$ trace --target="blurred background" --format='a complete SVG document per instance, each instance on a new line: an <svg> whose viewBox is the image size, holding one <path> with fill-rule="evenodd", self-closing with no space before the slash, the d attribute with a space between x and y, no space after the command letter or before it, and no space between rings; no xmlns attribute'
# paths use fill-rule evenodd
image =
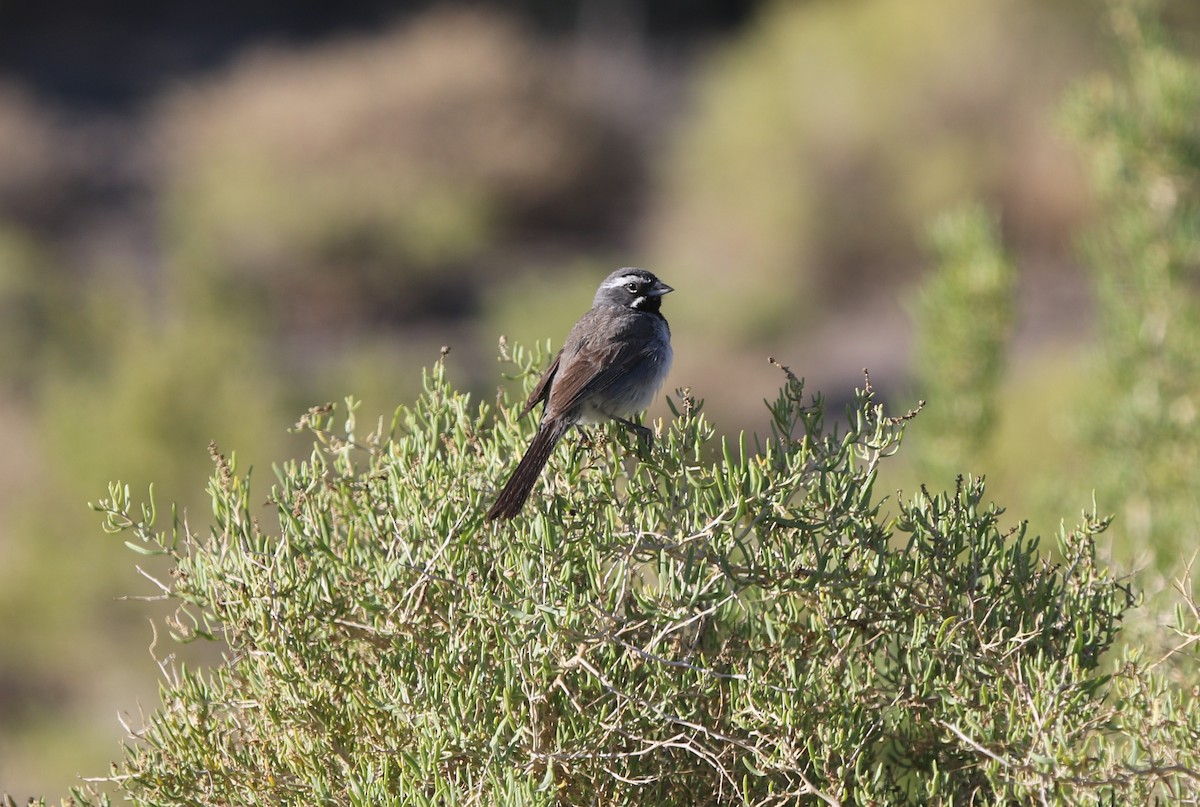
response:
<svg viewBox="0 0 1200 807"><path fill-rule="evenodd" d="M955 470L988 474L994 496L1045 534L1075 520L1096 487L1069 416L1078 401L1110 394L1093 386L1096 292L1078 245L1095 207L1078 151L1061 125L1068 88L1114 64L1109 7L1096 0L795 0L512 0L494 3L265 1L66 3L0 3L0 519L0 793L58 795L121 756L119 712L135 725L157 698L148 604L117 598L155 593L134 567L155 568L105 535L89 506L118 478L142 496L151 482L164 519L174 501L203 532L210 440L249 468L265 501L274 464L309 448L287 430L309 406L356 395L368 424L418 393L421 372L449 344L452 381L488 401L503 381L496 340L561 340L605 274L619 265L648 266L678 290L665 302L677 356L668 387L691 387L722 431L761 430L781 376L766 360L774 355L834 402L848 400L864 369L897 414L928 394L932 420L914 422L907 439L918 459L936 443L937 401L914 371L914 317L932 264L928 222L966 200L992 210L1000 244L1015 272L1009 346L997 379L996 437ZM1191 0L1164 3L1163 16L1181 48L1196 53L1200 14ZM925 466L902 459L888 485L911 487ZM211 661L214 649L170 647L164 636L153 652Z"/></svg>

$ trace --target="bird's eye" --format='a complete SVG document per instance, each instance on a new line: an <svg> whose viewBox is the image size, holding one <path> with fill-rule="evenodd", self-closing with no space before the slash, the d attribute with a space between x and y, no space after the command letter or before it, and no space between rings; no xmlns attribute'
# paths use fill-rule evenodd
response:
<svg viewBox="0 0 1200 807"><path fill-rule="evenodd" d="M632 282L628 282L625 287L630 293L637 293L638 289L637 283Z"/></svg>

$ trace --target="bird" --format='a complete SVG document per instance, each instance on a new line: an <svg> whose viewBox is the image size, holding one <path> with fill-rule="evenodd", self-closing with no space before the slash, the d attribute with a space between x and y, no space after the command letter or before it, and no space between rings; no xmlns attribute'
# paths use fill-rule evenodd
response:
<svg viewBox="0 0 1200 807"><path fill-rule="evenodd" d="M628 267L615 270L599 284L591 308L573 326L560 349L535 386L521 413L522 417L540 403L545 404L536 435L486 515L486 520L511 519L520 513L556 444L573 425L615 420L649 438L650 430L626 419L648 407L667 376L673 357L668 323L660 311L663 296L675 290L644 268Z"/></svg>

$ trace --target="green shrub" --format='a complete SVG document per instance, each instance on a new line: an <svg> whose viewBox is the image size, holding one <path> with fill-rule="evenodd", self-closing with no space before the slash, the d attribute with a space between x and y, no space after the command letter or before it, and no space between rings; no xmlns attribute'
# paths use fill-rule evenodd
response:
<svg viewBox="0 0 1200 807"><path fill-rule="evenodd" d="M1016 271L1000 246L998 221L982 207L966 206L941 217L930 227L927 240L937 262L937 270L925 281L913 303L917 345L914 350L914 375L922 397L933 402L922 422L923 436L920 464L927 476L942 480L976 461L995 431L996 397L1003 372L1016 301Z"/></svg>
<svg viewBox="0 0 1200 807"><path fill-rule="evenodd" d="M1092 398L1087 409L1097 458L1095 482L1121 513L1120 528L1132 552L1152 551L1161 567L1174 566L1181 551L1190 555L1200 520L1194 481L1200 474L1200 396L1197 385L1200 374L1200 166L1200 63L1167 44L1152 15L1157 3L1119 2L1113 13L1122 59L1122 74L1097 78L1075 92L1067 116L1086 155L1100 216L1086 235L1085 248L1095 278L1100 325L1097 336L1105 360L1098 384L1110 393Z"/></svg>
<svg viewBox="0 0 1200 807"><path fill-rule="evenodd" d="M1019 528L1002 532L979 480L888 504L872 490L879 464L896 452L908 416L886 416L867 383L836 425L790 372L771 410L768 437L721 439L688 394L678 396L652 450L613 426L560 445L525 513L512 523L485 524L481 518L497 484L533 433L515 403L477 404L447 385L443 360L428 371L421 399L367 435L349 418L342 434L329 407L310 412L300 424L317 438L311 458L279 468L268 520L234 462L220 455L210 487L216 526L197 536L179 519L158 532L153 504L137 506L120 484L101 506L108 531L129 535L132 549L169 555L176 567L161 591L180 606L169 628L176 639L218 638L228 646L226 663L210 671L183 669L164 659L162 700L109 778L135 804L541 804L1028 803L1143 803L1153 795L1197 797L1200 714L1188 693L1151 676L1133 656L1115 667L1102 661L1132 600L1129 590L1096 563L1094 539L1108 523L1094 517L1059 536L1060 566L1039 558L1039 542ZM540 358L516 350L514 360L529 382Z"/></svg>

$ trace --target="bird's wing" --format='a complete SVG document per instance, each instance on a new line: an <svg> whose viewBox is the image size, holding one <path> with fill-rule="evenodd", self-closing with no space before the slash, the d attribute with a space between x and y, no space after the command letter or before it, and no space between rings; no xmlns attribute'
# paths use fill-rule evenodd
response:
<svg viewBox="0 0 1200 807"><path fill-rule="evenodd" d="M649 347L653 342L655 324L649 318L639 317L608 321L594 309L586 314L572 330L555 364L556 373L547 398L546 414L560 415L568 412L593 395L605 389L639 363L653 357L653 349Z"/></svg>
<svg viewBox="0 0 1200 807"><path fill-rule="evenodd" d="M521 413L522 417L530 411L537 403L547 400L558 370L563 351L560 349L533 389Z"/></svg>

